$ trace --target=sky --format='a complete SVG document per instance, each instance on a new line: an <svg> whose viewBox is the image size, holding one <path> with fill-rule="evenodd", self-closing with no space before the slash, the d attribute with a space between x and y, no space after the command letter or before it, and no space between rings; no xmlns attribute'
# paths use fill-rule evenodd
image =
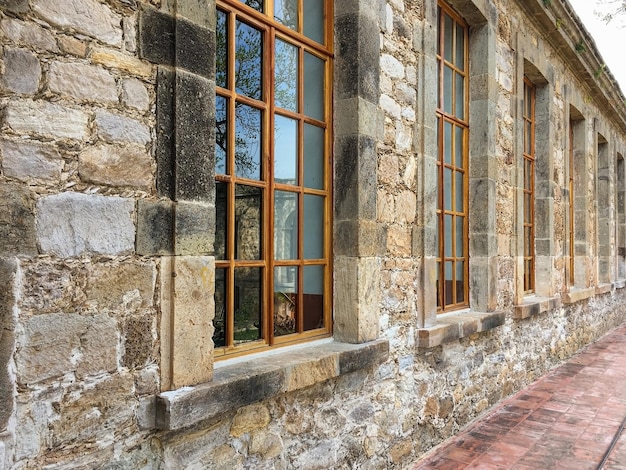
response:
<svg viewBox="0 0 626 470"><path fill-rule="evenodd" d="M622 91L626 96L626 60L624 60L624 44L626 41L626 14L607 23L597 16L599 12L601 14L612 10L607 5L608 0L569 0L588 31L594 39L597 47L601 54L607 66L620 85Z"/></svg>

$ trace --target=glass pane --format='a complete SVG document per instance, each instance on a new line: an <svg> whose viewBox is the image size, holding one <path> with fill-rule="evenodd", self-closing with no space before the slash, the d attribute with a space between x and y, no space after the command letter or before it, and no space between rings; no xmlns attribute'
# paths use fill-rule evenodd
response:
<svg viewBox="0 0 626 470"><path fill-rule="evenodd" d="M234 293L234 343L238 344L257 340L263 338L262 309L262 297L261 293L263 288L262 275L262 268L235 268Z"/></svg>
<svg viewBox="0 0 626 470"><path fill-rule="evenodd" d="M276 21L294 30L297 30L298 20L298 0L275 0L275 7L274 16Z"/></svg>
<svg viewBox="0 0 626 470"><path fill-rule="evenodd" d="M525 227L524 232L524 256L528 257L532 256L531 249L531 228L529 227Z"/></svg>
<svg viewBox="0 0 626 470"><path fill-rule="evenodd" d="M443 99L444 111L449 114L452 114L452 103L453 99L452 94L452 88L453 70L448 66L444 66L444 78L443 95Z"/></svg>
<svg viewBox="0 0 626 470"><path fill-rule="evenodd" d="M304 186L309 188L324 189L324 148L325 144L324 139L324 129L308 124L304 124Z"/></svg>
<svg viewBox="0 0 626 470"><path fill-rule="evenodd" d="M464 212L464 174L460 172L455 172L455 206L454 210L458 212Z"/></svg>
<svg viewBox="0 0 626 470"><path fill-rule="evenodd" d="M216 101L215 122L216 133L215 137L216 141L215 154L216 152L215 173L218 174L227 174L228 134L227 105L229 101L225 98L220 96L216 96Z"/></svg>
<svg viewBox="0 0 626 470"><path fill-rule="evenodd" d="M452 124L446 121L444 124L444 159L445 163L449 164L453 164L452 159Z"/></svg>
<svg viewBox="0 0 626 470"><path fill-rule="evenodd" d="M531 126L531 122L525 121L525 152L529 155L533 154L532 153L532 141Z"/></svg>
<svg viewBox="0 0 626 470"><path fill-rule="evenodd" d="M464 115L465 110L464 108L465 102L464 78L461 74L456 73L455 75L456 79L455 100L456 107L455 112L457 117L464 120L465 114Z"/></svg>
<svg viewBox="0 0 626 470"><path fill-rule="evenodd" d="M324 92L324 61L309 53L305 53L304 62L304 113L307 115L319 120L323 120L325 107Z"/></svg>
<svg viewBox="0 0 626 470"><path fill-rule="evenodd" d="M453 223L453 216L449 215L445 215L444 220L444 243L445 247L444 254L445 257L452 257L453 255L452 247L453 239L453 232L454 228Z"/></svg>
<svg viewBox="0 0 626 470"><path fill-rule="evenodd" d="M236 185L235 192L235 258L242 260L256 260L261 259L262 231L262 189L244 185Z"/></svg>
<svg viewBox="0 0 626 470"><path fill-rule="evenodd" d="M215 292L214 296L215 302L215 316L213 320L214 331L213 336L214 347L223 347L226 343L226 331L227 305L226 301L227 283L227 269L215 269Z"/></svg>
<svg viewBox="0 0 626 470"><path fill-rule="evenodd" d="M260 12L263 12L263 4L264 4L263 0L239 0L243 3Z"/></svg>
<svg viewBox="0 0 626 470"><path fill-rule="evenodd" d="M524 159L524 188L528 190L530 190L531 186L531 163L528 159Z"/></svg>
<svg viewBox="0 0 626 470"><path fill-rule="evenodd" d="M274 259L278 260L297 259L298 255L297 251L298 247L298 197L297 193L282 191L275 191L274 196Z"/></svg>
<svg viewBox="0 0 626 470"><path fill-rule="evenodd" d="M276 39L275 48L275 103L277 107L281 107L296 112L297 108L298 72L298 49L292 45L280 39Z"/></svg>
<svg viewBox="0 0 626 470"><path fill-rule="evenodd" d="M443 190L444 194L444 210L448 211L452 210L452 170L448 168L444 168L444 185Z"/></svg>
<svg viewBox="0 0 626 470"><path fill-rule="evenodd" d="M455 127L455 159L454 163L456 167L462 168L464 167L463 154L464 149L463 144L463 139L464 133L463 128L459 127Z"/></svg>
<svg viewBox="0 0 626 470"><path fill-rule="evenodd" d="M444 280L445 290L445 305L450 305L454 303L453 294L453 281L454 283L453 274L454 274L453 267L453 262L445 262L445 270L444 274L445 278Z"/></svg>
<svg viewBox="0 0 626 470"><path fill-rule="evenodd" d="M458 69L463 70L465 66L464 63L464 54L465 50L464 43L465 38L464 37L464 29L461 25L457 24L456 29L456 57L455 64Z"/></svg>
<svg viewBox="0 0 626 470"><path fill-rule="evenodd" d="M304 266L303 291L303 308L304 312L303 321L303 330L306 331L324 327L324 266Z"/></svg>
<svg viewBox="0 0 626 470"><path fill-rule="evenodd" d="M464 257L464 217L456 217L456 257Z"/></svg>
<svg viewBox="0 0 626 470"><path fill-rule="evenodd" d="M444 57L446 61L453 62L453 56L452 52L453 48L452 40L453 36L453 21L451 17L444 14Z"/></svg>
<svg viewBox="0 0 626 470"><path fill-rule="evenodd" d="M437 307L441 307L440 293L441 295L440 288L440 277L441 263L437 261L436 277L436 281L437 301Z"/></svg>
<svg viewBox="0 0 626 470"><path fill-rule="evenodd" d="M227 238L228 234L227 225L228 203L227 198L228 184L221 182L216 182L216 223L215 246L215 255L216 259L221 260L227 259L226 254Z"/></svg>
<svg viewBox="0 0 626 470"><path fill-rule="evenodd" d="M526 193L524 196L524 222L527 223L531 223L531 219L530 214L531 210L531 199L530 194Z"/></svg>
<svg viewBox="0 0 626 470"><path fill-rule="evenodd" d="M216 85L225 88L227 87L228 75L227 76L228 64L227 31L227 14L217 9L216 28Z"/></svg>
<svg viewBox="0 0 626 470"><path fill-rule="evenodd" d="M255 179L259 180L261 177L261 134L262 130L261 123L261 110L237 102L235 112L235 170L236 176L246 178Z"/></svg>
<svg viewBox="0 0 626 470"><path fill-rule="evenodd" d="M238 93L242 94L254 99L260 100L262 96L262 32L244 23L237 21L235 34L236 38L235 63L235 86Z"/></svg>
<svg viewBox="0 0 626 470"><path fill-rule="evenodd" d="M296 332L297 301L297 288L298 284L297 273L297 267L291 266L286 267L276 267L274 270L274 336L280 336L290 334Z"/></svg>
<svg viewBox="0 0 626 470"><path fill-rule="evenodd" d="M324 0L304 0L304 35L313 40L321 44L324 44L324 18L325 14L324 9Z"/></svg>
<svg viewBox="0 0 626 470"><path fill-rule="evenodd" d="M304 199L304 226L303 230L304 256L305 259L319 259L323 258L324 248L324 197L305 194Z"/></svg>
<svg viewBox="0 0 626 470"><path fill-rule="evenodd" d="M275 146L274 177L276 182L286 184L297 184L297 163L298 159L297 138L297 121L280 115L275 115Z"/></svg>
<svg viewBox="0 0 626 470"><path fill-rule="evenodd" d="M456 303L460 303L464 302L465 298L465 285L464 281L465 277L464 268L464 263L459 261L456 265Z"/></svg>

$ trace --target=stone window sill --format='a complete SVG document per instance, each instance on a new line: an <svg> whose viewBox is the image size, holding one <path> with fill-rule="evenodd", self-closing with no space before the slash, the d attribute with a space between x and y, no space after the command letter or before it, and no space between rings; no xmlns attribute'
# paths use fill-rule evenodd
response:
<svg viewBox="0 0 626 470"><path fill-rule="evenodd" d="M613 284L616 290L617 289L621 289L625 287L626 287L626 279L617 279Z"/></svg>
<svg viewBox="0 0 626 470"><path fill-rule="evenodd" d="M155 409L155 427L161 430L174 431L193 426L235 409L288 392L297 390L386 361L389 353L389 343L384 339L361 344L353 344L333 342L321 345L308 347L231 364L215 369L214 378L211 382L162 393L156 396Z"/></svg>
<svg viewBox="0 0 626 470"><path fill-rule="evenodd" d="M612 291L613 284L609 283L605 283L603 284L599 284L599 285L595 287L595 294L597 295L601 295Z"/></svg>
<svg viewBox="0 0 626 470"><path fill-rule="evenodd" d="M525 298L523 304L514 306L514 319L525 319L553 309L559 308L561 305L561 296L545 297L530 296Z"/></svg>
<svg viewBox="0 0 626 470"><path fill-rule="evenodd" d="M561 298L563 304L572 304L592 297L596 294L596 290L593 286L589 288L570 288L569 292L562 294Z"/></svg>
<svg viewBox="0 0 626 470"><path fill-rule="evenodd" d="M453 312L445 314L440 314L437 318L437 325L432 327L424 328L418 330L418 348L432 348L473 334L490 330L504 324L505 320L505 312L499 312L481 313L479 312L464 311L460 312Z"/></svg>

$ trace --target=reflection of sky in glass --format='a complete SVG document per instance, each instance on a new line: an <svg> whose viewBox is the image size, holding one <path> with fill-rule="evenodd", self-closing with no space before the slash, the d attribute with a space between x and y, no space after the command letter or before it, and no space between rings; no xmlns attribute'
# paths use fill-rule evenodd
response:
<svg viewBox="0 0 626 470"><path fill-rule="evenodd" d="M297 61L298 53L298 49L284 41L277 38L275 48L275 103L277 107L281 107L295 112L297 109L297 83L298 65Z"/></svg>
<svg viewBox="0 0 626 470"><path fill-rule="evenodd" d="M261 110L237 102L235 114L235 158L236 176L253 179L260 179L261 145Z"/></svg>
<svg viewBox="0 0 626 470"><path fill-rule="evenodd" d="M244 23L237 21L235 34L236 38L235 65L235 83L236 91L251 98L260 100L262 96L262 32Z"/></svg>
<svg viewBox="0 0 626 470"><path fill-rule="evenodd" d="M314 125L304 124L304 186L309 188L324 189L324 130Z"/></svg>
<svg viewBox="0 0 626 470"><path fill-rule="evenodd" d="M321 44L324 43L324 0L304 0L304 35Z"/></svg>
<svg viewBox="0 0 626 470"><path fill-rule="evenodd" d="M216 113L215 117L216 121L216 155L215 172L218 174L226 174L227 170L227 165L226 161L227 155L227 99L218 95L216 98Z"/></svg>
<svg viewBox="0 0 626 470"><path fill-rule="evenodd" d="M324 228L324 198L319 196L305 194L304 199L304 228L303 232L304 240L304 259L318 259L323 258Z"/></svg>
<svg viewBox="0 0 626 470"><path fill-rule="evenodd" d="M295 184L297 179L297 121L280 115L275 115L275 152L274 177L277 182L289 184Z"/></svg>
<svg viewBox="0 0 626 470"><path fill-rule="evenodd" d="M298 4L297 0L275 0L275 9L274 16L277 22L281 23L290 28L296 31L297 27L297 20L298 22L297 13Z"/></svg>
<svg viewBox="0 0 626 470"><path fill-rule="evenodd" d="M307 115L320 120L324 120L324 61L309 53L305 53L304 62L304 111Z"/></svg>

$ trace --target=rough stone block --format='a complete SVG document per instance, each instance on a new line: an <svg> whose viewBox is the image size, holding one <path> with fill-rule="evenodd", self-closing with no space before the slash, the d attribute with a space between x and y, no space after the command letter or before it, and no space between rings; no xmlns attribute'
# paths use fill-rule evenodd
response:
<svg viewBox="0 0 626 470"><path fill-rule="evenodd" d="M203 77L209 79L213 78L214 70L211 64L215 63L215 39L214 32L184 19L179 16L176 22L176 35L175 39L176 55L176 66Z"/></svg>
<svg viewBox="0 0 626 470"><path fill-rule="evenodd" d="M134 108L140 111L147 111L150 105L150 98L147 89L141 81L133 78L122 80L122 101L126 106Z"/></svg>
<svg viewBox="0 0 626 470"><path fill-rule="evenodd" d="M84 316L77 314L56 314L37 315L23 320L23 333L18 339L20 346L16 354L17 376L19 384L32 384L73 372L80 378L103 372L116 370L117 364L117 350L118 334L115 321L106 315Z"/></svg>
<svg viewBox="0 0 626 470"><path fill-rule="evenodd" d="M268 408L262 404L256 403L239 409L233 419L230 429L230 436L239 437L247 433L264 428L270 424L271 418Z"/></svg>
<svg viewBox="0 0 626 470"><path fill-rule="evenodd" d="M0 23L0 28L7 38L17 43L22 43L30 46L36 49L58 53L59 49L53 35L47 30L33 23L29 23L10 18L4 18Z"/></svg>
<svg viewBox="0 0 626 470"><path fill-rule="evenodd" d="M28 0L0 0L0 8L14 13L23 13L28 11L29 7Z"/></svg>
<svg viewBox="0 0 626 470"><path fill-rule="evenodd" d="M118 98L117 85L114 76L107 71L99 67L77 63L51 62L48 74L48 84L50 91L65 96L81 100L110 103L118 103Z"/></svg>
<svg viewBox="0 0 626 470"><path fill-rule="evenodd" d="M175 253L178 255L190 255L211 254L213 251L213 247L215 232L215 210L214 206L202 203L178 202L175 206Z"/></svg>
<svg viewBox="0 0 626 470"><path fill-rule="evenodd" d="M170 201L150 201L142 199L138 201L137 214L137 227L136 250L138 254L143 256L150 255L169 255L173 254L174 248L173 227L173 212L174 204Z"/></svg>
<svg viewBox="0 0 626 470"><path fill-rule="evenodd" d="M22 134L31 134L48 137L84 140L88 138L88 123L89 117L87 113L63 106L43 101L15 101L9 103L5 109L4 122L14 132Z"/></svg>
<svg viewBox="0 0 626 470"><path fill-rule="evenodd" d="M73 37L65 36L61 36L58 40L60 48L64 53L72 55L83 58L87 57L87 43Z"/></svg>
<svg viewBox="0 0 626 470"><path fill-rule="evenodd" d="M175 33L175 19L172 15L156 10L155 8L144 5L139 14L139 36L138 40L140 57L157 64L173 66L175 62L175 47L174 43Z"/></svg>
<svg viewBox="0 0 626 470"><path fill-rule="evenodd" d="M174 99L175 79L175 74L164 67L159 67L157 72L156 109L156 147L155 154L157 162L157 176L156 181L158 196L166 197L174 201L175 197L174 191L175 185L174 177L175 171L175 162L174 143L175 139L174 124L174 115L175 103Z"/></svg>
<svg viewBox="0 0 626 470"><path fill-rule="evenodd" d="M153 183L152 170L153 160L144 146L133 144L122 146L102 144L95 147L89 147L79 155L79 174L82 181L113 186L127 186L145 190L151 189Z"/></svg>
<svg viewBox="0 0 626 470"><path fill-rule="evenodd" d="M101 312L135 313L141 309L152 307L156 283L156 267L150 263L135 263L125 262L117 264L99 264L94 267L87 279L85 289L86 300L96 311Z"/></svg>
<svg viewBox="0 0 626 470"><path fill-rule="evenodd" d="M326 380L330 379L339 375L339 369L336 356L328 356L308 361L302 361L287 367L286 382L285 387L287 392L301 389Z"/></svg>
<svg viewBox="0 0 626 470"><path fill-rule="evenodd" d="M97 254L118 255L132 253L135 236L133 220L134 204L132 200L116 197L110 197L70 192L44 197L37 202L37 233L39 245L44 253L52 253L62 257L73 257L89 254Z"/></svg>
<svg viewBox="0 0 626 470"><path fill-rule="evenodd" d="M0 291L0 435L6 430L14 408L14 400L15 392L10 365L15 348L15 335L14 330L16 321L15 314L17 300L14 286L17 279L19 266L16 259L10 259L0 258L0 283L3 287ZM0 460L1 465L4 460Z"/></svg>
<svg viewBox="0 0 626 470"><path fill-rule="evenodd" d="M0 142L0 153L2 156L2 168L6 176L28 183L54 183L60 181L61 175L64 165L62 157L56 148L50 145L43 145L31 143L23 141L11 141L5 140Z"/></svg>
<svg viewBox="0 0 626 470"><path fill-rule="evenodd" d="M100 48L94 48L91 53L91 58L93 63L102 65L109 68L113 68L121 70L135 76L147 77L151 77L153 69L151 65L137 59L133 56L128 55L118 51Z"/></svg>
<svg viewBox="0 0 626 470"><path fill-rule="evenodd" d="M35 205L34 196L28 189L21 185L9 184L2 184L0 187L0 254L5 255L17 254L28 255L33 255L37 254L37 250L35 230L35 218L34 211Z"/></svg>
<svg viewBox="0 0 626 470"><path fill-rule="evenodd" d="M78 32L100 40L105 43L116 46L121 46L122 42L121 16L113 12L107 5L94 0L68 0L61 2L54 0L35 0L30 3L33 11L42 19L59 28L71 28Z"/></svg>
<svg viewBox="0 0 626 470"><path fill-rule="evenodd" d="M97 127L98 135L107 142L114 142L133 143L145 145L151 141L150 130L146 125L134 119L99 109L96 113L96 118L95 122Z"/></svg>
<svg viewBox="0 0 626 470"><path fill-rule="evenodd" d="M37 57L29 51L22 49L18 49L6 47L4 50L4 72L2 76L2 85L4 89L12 92L24 94L34 94L38 90L41 77L41 66Z"/></svg>
<svg viewBox="0 0 626 470"><path fill-rule="evenodd" d="M155 329L156 323L156 319L146 315L141 316L136 316L125 319L122 328L123 346L122 365L130 370L145 367L148 363L158 361L159 357L155 354L157 341L157 337Z"/></svg>

